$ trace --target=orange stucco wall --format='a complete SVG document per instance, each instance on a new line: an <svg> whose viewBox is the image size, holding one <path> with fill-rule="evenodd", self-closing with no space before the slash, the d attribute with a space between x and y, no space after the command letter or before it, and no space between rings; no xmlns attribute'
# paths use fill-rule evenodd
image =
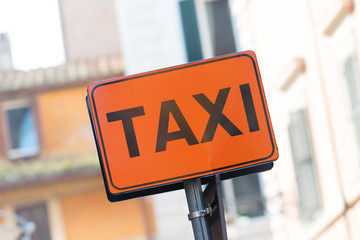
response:
<svg viewBox="0 0 360 240"><path fill-rule="evenodd" d="M141 209L141 199L135 199L121 202L113 203L108 202L103 191L93 191L82 194L74 195L62 198L61 203L63 211L66 239L71 240L87 239L88 240L124 239L132 237L142 236L146 235L145 219Z"/></svg>
<svg viewBox="0 0 360 240"><path fill-rule="evenodd" d="M110 203L107 199L102 185L100 188L92 183L86 182L90 186L83 186L75 195L71 185L63 186L60 191L55 194L59 199L62 215L62 219L56 219L62 221L64 228L64 235L66 240L73 240L86 239L88 240L127 239L135 237L144 237L151 232L155 232L155 228L154 219L151 202L143 199L137 199L114 203ZM86 86L41 92L36 97L36 119L40 130L41 152L42 157L46 159L50 158L74 155L95 154L96 148L90 122L85 100L86 94ZM18 194L26 192L29 198L42 198L34 187L23 191L18 191ZM46 190L41 195L49 194ZM21 197L17 198L12 194L10 194L17 199L25 199Z"/></svg>
<svg viewBox="0 0 360 240"><path fill-rule="evenodd" d="M86 91L86 86L56 91L50 91L39 95L37 99L39 112L39 118L42 136L42 153L49 155L68 154L81 153L91 151L95 151L95 146L90 123L85 101Z"/></svg>

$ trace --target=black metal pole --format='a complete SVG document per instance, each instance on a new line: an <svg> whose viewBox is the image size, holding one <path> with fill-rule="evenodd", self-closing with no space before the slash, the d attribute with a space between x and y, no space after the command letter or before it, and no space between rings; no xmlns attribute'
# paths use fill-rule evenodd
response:
<svg viewBox="0 0 360 240"><path fill-rule="evenodd" d="M192 224L195 240L212 240L209 227L206 216L210 210L205 206L203 194L201 186L201 182L199 178L195 179L184 180L184 185L188 206L190 212L188 216Z"/></svg>

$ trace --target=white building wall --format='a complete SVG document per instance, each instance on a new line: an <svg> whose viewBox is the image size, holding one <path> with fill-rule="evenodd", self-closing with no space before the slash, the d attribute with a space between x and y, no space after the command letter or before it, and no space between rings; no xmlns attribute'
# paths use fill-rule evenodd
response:
<svg viewBox="0 0 360 240"><path fill-rule="evenodd" d="M273 122L275 134L280 153L280 157L271 171L263 174L264 182L274 239L359 239L352 219L358 219L360 213L358 212L360 169L359 147L356 142L348 92L341 65L350 53L356 53L359 61L359 1L332 0L312 1L296 0L292 1L280 0L273 1L259 0L230 0L230 6L236 20L235 24L241 46L245 49L253 49L257 54L265 90ZM307 107L315 164L321 197L322 207L311 219L305 220L300 219L297 205L298 201L296 181L288 133L289 115L291 111L303 106ZM299 65L299 59L305 63L305 68ZM346 205L348 210L344 211Z"/></svg>
<svg viewBox="0 0 360 240"><path fill-rule="evenodd" d="M184 190L179 190L173 192L165 193L152 196L152 200L154 209L154 214L156 221L156 233L155 240L166 240L170 239L177 240L193 239L193 233L191 223L188 219L188 209Z"/></svg>
<svg viewBox="0 0 360 240"><path fill-rule="evenodd" d="M59 4L63 38L66 60L70 61L96 58L100 56L120 53L120 40L117 29L116 14L114 10L114 0L75 0L58 0Z"/></svg>
<svg viewBox="0 0 360 240"><path fill-rule="evenodd" d="M126 74L133 74L180 64L186 62L186 55L180 19L180 14L178 8L178 0L138 0L134 1L120 0L116 0L117 17L119 25L119 32L121 40L121 44Z"/></svg>

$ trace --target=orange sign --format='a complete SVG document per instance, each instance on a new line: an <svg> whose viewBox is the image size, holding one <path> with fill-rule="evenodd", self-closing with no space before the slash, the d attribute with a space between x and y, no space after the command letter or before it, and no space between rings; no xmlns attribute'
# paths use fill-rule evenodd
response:
<svg viewBox="0 0 360 240"><path fill-rule="evenodd" d="M107 80L91 84L87 87L88 97L88 106L92 122L104 179L109 199L118 200L141 196L144 189L153 189L161 186L165 192L171 189L171 185L190 178L203 177L218 173L223 173L270 162L279 157L255 54L250 51L215 58L130 76Z"/></svg>

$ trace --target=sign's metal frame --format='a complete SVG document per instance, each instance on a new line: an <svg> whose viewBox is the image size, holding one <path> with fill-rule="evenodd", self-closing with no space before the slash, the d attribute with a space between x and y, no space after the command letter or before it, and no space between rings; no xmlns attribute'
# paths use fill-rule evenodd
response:
<svg viewBox="0 0 360 240"><path fill-rule="evenodd" d="M161 183L155 186L150 186L126 192L115 194L111 193L109 189L104 161L102 157L99 140L96 129L94 116L89 98L92 96L87 96L86 99L89 115L94 135L103 178L108 199L112 202L125 200L138 197L182 189L184 188L183 179L175 180L171 182ZM224 167L224 170L213 170L216 172L209 172L209 174L204 176L200 176L202 184L210 182L209 180L214 173L219 174L221 180L227 179L256 172L260 172L270 170L273 166L274 158L264 163L265 158L256 160L238 164L238 168L232 169L236 166ZM208 60L182 65L181 66L169 69L164 69L163 72L179 69L180 68L185 68L191 65L204 64L220 60L234 58L241 56L247 56L252 60L255 68L257 81L261 81L260 78L257 66L253 57L246 53L239 53ZM278 151L271 127L270 117L267 110L265 96L261 95L265 111L265 114L272 146L273 146L273 153L268 158L273 157L274 151ZM130 77L120 81L125 81L131 79ZM161 73L161 70L155 73L156 74ZM247 166L245 165L250 163L253 165ZM260 88L262 84L258 83ZM109 85L109 82L105 83ZM150 74L154 74L150 72Z"/></svg>

